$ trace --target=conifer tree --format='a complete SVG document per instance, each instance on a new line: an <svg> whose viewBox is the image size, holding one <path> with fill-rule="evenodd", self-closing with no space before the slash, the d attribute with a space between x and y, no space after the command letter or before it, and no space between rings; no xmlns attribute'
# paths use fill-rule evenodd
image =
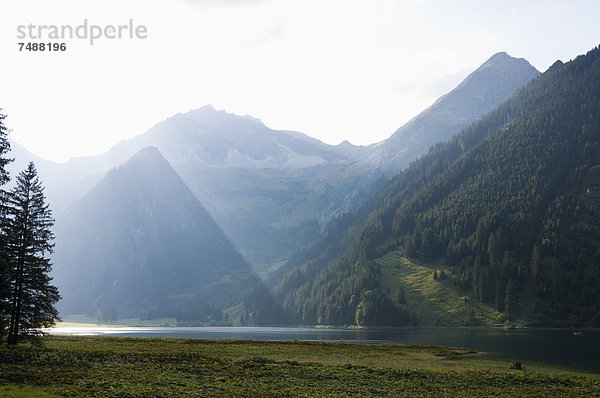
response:
<svg viewBox="0 0 600 398"><path fill-rule="evenodd" d="M13 159L7 158L6 155L10 150L10 143L7 138L9 132L8 128L4 125L4 120L7 116L0 113L0 341L6 333L8 325L7 312L7 307L10 289L8 274L9 267L6 254L5 237L4 230L7 200L8 195L2 187L9 181L9 175L6 167Z"/></svg>
<svg viewBox="0 0 600 398"><path fill-rule="evenodd" d="M0 114L0 186L5 185L9 180L9 174L7 169L6 171L6 166L14 160L5 156L10 150L10 143L7 138L9 132L8 128L4 124L4 120L7 116L1 113ZM0 113L2 110L0 107Z"/></svg>
<svg viewBox="0 0 600 398"><path fill-rule="evenodd" d="M60 298L57 288L51 284L51 264L47 255L53 251L53 235L50 229L54 223L49 206L45 201L43 189L33 162L30 162L27 168L18 175L16 183L8 198L7 216L5 225L6 251L9 267L8 274L10 285L10 295L9 306L10 322L8 336L8 344L17 344L19 335L35 336L39 328L52 326L59 318L54 305Z"/></svg>

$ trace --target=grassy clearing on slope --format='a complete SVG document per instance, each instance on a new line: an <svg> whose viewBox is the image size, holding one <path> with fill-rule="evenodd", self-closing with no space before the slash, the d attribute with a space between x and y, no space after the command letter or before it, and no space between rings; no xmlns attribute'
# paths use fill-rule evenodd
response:
<svg viewBox="0 0 600 398"><path fill-rule="evenodd" d="M426 266L414 263L397 252L392 252L377 260L382 269L382 287L384 291L389 290L393 298L398 297L400 286L404 287L407 305L410 310L416 313L420 324L427 326L498 326L503 324L502 314L490 306L474 300L454 286L452 276L448 267L442 266ZM434 270L440 275L436 281L433 276Z"/></svg>
<svg viewBox="0 0 600 398"><path fill-rule="evenodd" d="M54 337L45 337L43 346L34 347L24 344L14 348L0 346L0 396L228 396L267 397L292 396L591 396L600 394L600 376L571 373L541 368L536 372L509 370L509 364L501 361L487 361L479 356L468 356L469 350L429 346L424 347L395 345L361 345L342 343L287 342L89 337Z"/></svg>

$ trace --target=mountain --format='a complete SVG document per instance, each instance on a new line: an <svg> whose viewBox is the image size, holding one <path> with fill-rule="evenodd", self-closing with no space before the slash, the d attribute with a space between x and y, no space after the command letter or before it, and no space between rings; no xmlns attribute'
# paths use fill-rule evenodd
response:
<svg viewBox="0 0 600 398"><path fill-rule="evenodd" d="M294 169L330 163L341 163L348 159L348 152L355 153L364 147L356 147L348 143L337 146L328 145L298 132L269 129L259 120L250 116L241 116L214 109L210 104L195 110L191 110L184 114L179 113L155 125L148 131L129 140L122 141L102 155L74 158L63 164L54 164L64 179L75 180L91 174L102 174L112 167L121 164L143 148L155 145L175 167L186 164L191 164L222 168L240 168L255 169L259 168Z"/></svg>
<svg viewBox="0 0 600 398"><path fill-rule="evenodd" d="M57 220L54 276L63 297L58 309L64 314L92 314L101 311L105 318L154 317L170 316L185 319L222 321L222 310L241 304L246 296L263 292L258 279L193 194L156 148L150 147L142 150L118 168L113 169L64 217Z"/></svg>
<svg viewBox="0 0 600 398"><path fill-rule="evenodd" d="M437 143L446 141L509 98L516 90L537 76L539 72L523 58L513 58L503 51L494 55L468 76L453 90L440 98L432 105L401 127L389 138L372 146L359 157L360 161L387 174L393 174L403 169Z"/></svg>
<svg viewBox="0 0 600 398"><path fill-rule="evenodd" d="M270 275L295 253L317 242L331 219L348 211L355 211L370 198L401 165L396 162L410 152L414 158L437 141L449 138L458 128L477 118L499 98L510 94L525 79L523 71L528 64L531 74L537 73L526 61L514 59L505 54L498 54L483 65L455 90L447 95L385 142L369 147L355 146L346 141L336 146L328 145L297 132L269 129L259 120L249 116L238 116L207 106L168 118L137 137L118 144L105 154L73 159L63 164L48 163L37 167L47 187L46 194L58 219L100 181L108 170L123 163L141 149L150 146L157 147L245 259L264 277ZM411 133L411 150L401 147ZM440 130L440 125L452 127Z"/></svg>
<svg viewBox="0 0 600 398"><path fill-rule="evenodd" d="M323 176L314 176L321 184L314 184L306 203L320 203L321 213L320 224L325 225L330 219L349 211L356 211L371 198L374 193L384 185L387 179L408 166L410 162L425 154L434 145L447 140L506 100L519 88L537 76L539 72L525 60L511 57L503 52L494 55L468 76L453 90L440 98L432 105L397 130L394 134L384 141L350 152L352 160L336 167ZM317 200L321 198L328 198L325 203ZM343 142L340 147L350 143Z"/></svg>
<svg viewBox="0 0 600 398"><path fill-rule="evenodd" d="M539 75L538 71L525 60L511 57L502 51L494 55L468 76L453 90L440 98L432 105L396 131L392 136L381 142L351 153L353 160L332 168L329 172L323 175L315 175L312 179L312 188L304 202L300 204L301 208L309 204L320 209L319 225L326 225L330 220L347 212L355 212L383 187L389 178L406 167L412 161L423 155L435 144L446 141L510 97L517 89ZM295 260L280 267L271 279L279 278L295 264ZM306 243L298 248L301 252ZM339 147L349 144L345 141Z"/></svg>
<svg viewBox="0 0 600 398"><path fill-rule="evenodd" d="M263 270L273 264L284 260L297 250L313 243L320 235L321 226L319 222L323 199L319 203L311 202L300 211L308 196L322 184L318 177L326 176L330 170L349 160L348 152L362 150L351 145L329 146L298 132L270 130L257 119L229 114L207 106L198 110L175 116L157 125L146 133L130 142L125 142L116 147L115 151L122 151L124 147L135 147L151 143L159 148L231 240L249 262L258 270Z"/></svg>
<svg viewBox="0 0 600 398"><path fill-rule="evenodd" d="M600 48L565 64L558 63L518 91L508 100L446 143L436 145L423 157L395 177L358 213L338 220L331 226L329 236L310 251L296 257L295 264L276 288L277 297L299 324L321 324L400 325L426 319L431 324L487 324L507 321L542 326L600 325L600 237L600 59ZM432 294L450 290L454 298Z"/></svg>
<svg viewBox="0 0 600 398"><path fill-rule="evenodd" d="M60 218L64 212L72 206L99 181L109 168L103 168L99 170L89 170L86 168L72 168L66 164L57 163L43 159L30 152L16 141L10 139L11 147L10 156L15 160L7 166L11 176L16 176L20 171L24 170L29 162L33 161L38 169L38 173L45 186L45 194L55 217ZM119 164L117 162L113 167Z"/></svg>
<svg viewBox="0 0 600 398"><path fill-rule="evenodd" d="M112 148L106 156L108 158L131 152L133 148L144 147L150 144L158 147L167 159L171 159L177 163L196 163L214 167L231 168L246 168L250 169L263 168L294 169L330 163L339 163L347 160L344 147L331 146L298 132L269 129L259 120L250 116L240 116L216 110L209 104L199 109L176 115L156 125L147 132L128 141L124 141Z"/></svg>
<svg viewBox="0 0 600 398"><path fill-rule="evenodd" d="M199 109L176 115L157 124L145 133L116 145L104 155L76 158L61 164L44 161L37 167L47 187L46 194L58 219L73 206L113 167L120 165L144 147L153 146L158 148L234 244L253 265L260 269L282 260L298 249L313 243L320 234L321 207L325 199L316 199L299 211L307 196L323 185L322 181L331 171L365 149L346 142L336 146L328 145L298 132L271 130L259 120L248 116L240 116L217 110L208 105ZM32 155L20 150L19 159L34 158ZM15 165L13 173L19 170Z"/></svg>
<svg viewBox="0 0 600 398"><path fill-rule="evenodd" d="M53 162L48 161L39 157L35 155L30 152L20 144L13 140L9 140L11 146L10 157L14 159L8 166L8 171L9 169L11 175L17 175L21 171L25 169L30 162L34 162L37 168L47 169L48 167L52 167Z"/></svg>

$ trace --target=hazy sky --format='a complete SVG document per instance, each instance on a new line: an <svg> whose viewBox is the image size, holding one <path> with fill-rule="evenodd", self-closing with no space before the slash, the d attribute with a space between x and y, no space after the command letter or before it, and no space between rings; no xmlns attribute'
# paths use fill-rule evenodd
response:
<svg viewBox="0 0 600 398"><path fill-rule="evenodd" d="M557 59L567 61L600 44L600 1L534 1L522 0L510 1L272 0L160 0L148 1L32 0L0 1L0 106L8 116L6 123L13 131L11 137L42 158L63 162L71 157L104 152L119 141L138 135L169 116L208 104L233 113L258 117L270 128L297 130L334 145L346 139L355 144L368 144L382 140L453 87L494 53L504 51L515 57L524 57L542 72ZM38 40L17 38L17 26L80 26L85 21L100 28L122 25L141 26L147 29L147 38L129 38L127 27L121 39L99 39L91 46L88 39ZM47 52L18 51L18 42L66 42L67 51Z"/></svg>

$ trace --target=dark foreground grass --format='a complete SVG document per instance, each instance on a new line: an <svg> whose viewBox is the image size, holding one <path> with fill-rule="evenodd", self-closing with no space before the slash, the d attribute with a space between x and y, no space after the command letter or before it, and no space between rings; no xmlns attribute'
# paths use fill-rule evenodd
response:
<svg viewBox="0 0 600 398"><path fill-rule="evenodd" d="M94 396L126 397L215 396L256 397L335 396L339 397L382 396L449 396L550 396L557 397L600 396L600 376L593 374L583 374L526 364L526 371L511 370L508 362L488 361L469 350L430 346L362 345L339 343L166 339L92 337L45 337L42 346L34 347L25 344L14 348L0 346L0 396Z"/></svg>

